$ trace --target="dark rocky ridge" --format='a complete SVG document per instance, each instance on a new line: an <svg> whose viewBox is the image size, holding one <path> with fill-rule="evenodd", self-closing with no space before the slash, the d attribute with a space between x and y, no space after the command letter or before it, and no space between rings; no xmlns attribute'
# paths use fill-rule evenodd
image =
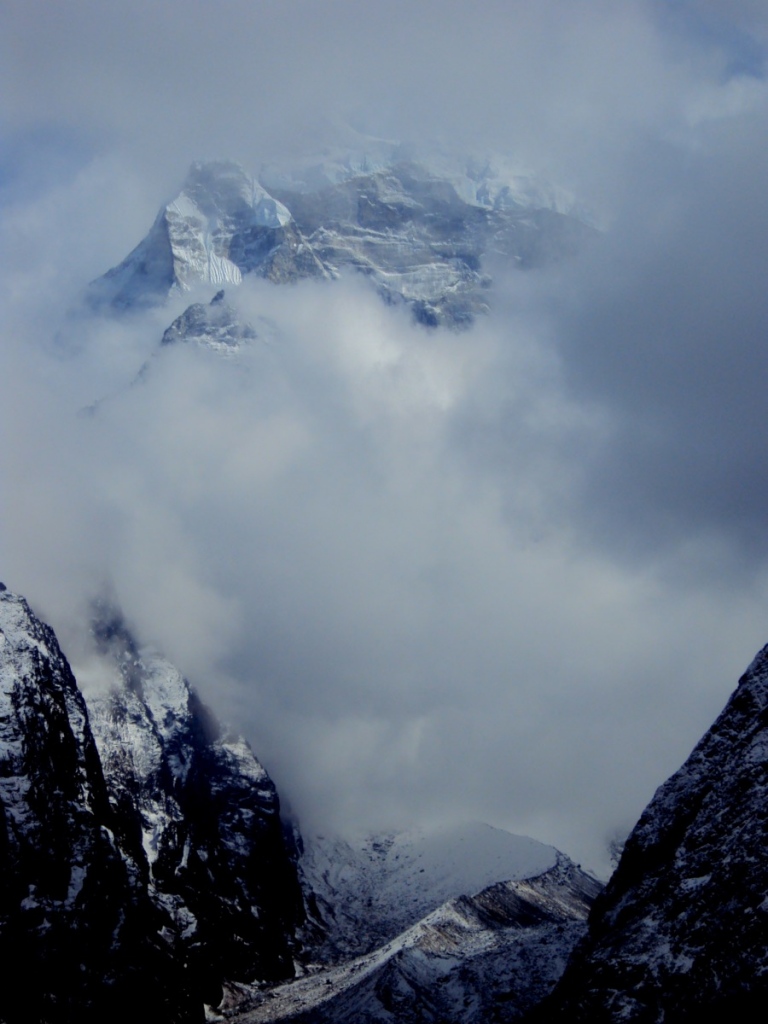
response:
<svg viewBox="0 0 768 1024"><path fill-rule="evenodd" d="M588 936L576 952L553 996L532 1019L538 1022L602 1022L632 1021L644 1024L683 1024L704 1019L763 1020L768 990L768 660L768 646L757 655L722 713L680 770L659 789L628 840L618 868L592 912Z"/></svg>
<svg viewBox="0 0 768 1024"><path fill-rule="evenodd" d="M157 931L160 923L135 874L128 869L115 836L120 826L112 810L83 700L52 631L33 615L25 601L4 589L0 596L0 872L0 954L4 975L0 991L0 1018L9 1024L35 1022L101 1021L118 1010L151 1021L185 1022L201 1019L201 1005L193 996L193 983L183 964L175 960Z"/></svg>
<svg viewBox="0 0 768 1024"><path fill-rule="evenodd" d="M244 741L223 731L176 670L162 659L141 653L117 616L102 614L95 631L105 659L113 665L111 686L90 695L91 715L52 631L35 617L24 600L2 589L0 599L0 946L6 979L0 989L0 1021L94 1022L113 1017L180 1024L203 1020L203 1001L217 1003L227 982L277 981L293 975L293 935L304 914L293 852L283 833L275 787Z"/></svg>
<svg viewBox="0 0 768 1024"><path fill-rule="evenodd" d="M258 336L256 331L251 325L240 321L236 310L224 300L225 295L224 290L219 290L209 304L195 303L189 306L164 332L161 344L165 346L180 343L195 343L222 353L235 353L243 346L255 341Z"/></svg>
<svg viewBox="0 0 768 1024"><path fill-rule="evenodd" d="M275 786L242 738L224 731L177 670L164 659L140 650L117 612L102 605L94 629L99 646L118 670L110 688L86 696L112 805L124 821L134 822L131 851L147 878L149 898L164 917L164 931L181 958L190 965L208 1004L219 1004L222 982L278 981L293 975L294 933L303 920L303 900L296 873L296 853L283 829Z"/></svg>

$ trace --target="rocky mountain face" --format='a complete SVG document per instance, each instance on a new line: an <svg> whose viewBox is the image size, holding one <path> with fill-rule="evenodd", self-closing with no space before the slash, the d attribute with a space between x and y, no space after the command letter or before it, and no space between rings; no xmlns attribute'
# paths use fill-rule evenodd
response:
<svg viewBox="0 0 768 1024"><path fill-rule="evenodd" d="M163 934L180 959L188 963L208 1004L219 1005L222 981L277 981L293 975L293 934L303 919L303 903L295 866L296 855L282 826L275 786L242 737L224 731L175 667L153 652L141 652L116 611L101 606L94 628L98 646L116 671L104 690L86 691L87 706L115 817L132 827L122 829L123 844L146 879L148 896L163 919Z"/></svg>
<svg viewBox="0 0 768 1024"><path fill-rule="evenodd" d="M518 881L497 882L469 895L462 895L438 903L436 908L379 945L371 946L371 922L378 919L363 891L357 904L352 900L344 904L348 954L328 957L328 946L320 947L327 960L320 966L311 963L303 977L256 995L251 1007L237 1016L238 1024L265 1024L272 1021L293 1021L317 1024L413 1022L447 1022L516 1021L553 988L576 941L584 934L586 915L601 885L554 851L554 863L545 870ZM430 893L437 900L449 878L433 865L425 867L426 883L418 896L408 889L409 866L404 872L378 872L391 896L400 891L400 907L391 902L390 926L384 913L384 931L405 914L430 902ZM350 956L353 944L348 926L351 915L363 918L367 909L370 916L359 945L369 951ZM443 860L456 855L455 836L443 835ZM520 860L501 869L501 873L522 874L534 869ZM410 865L418 864L429 851L423 848ZM344 860L336 860L340 874Z"/></svg>
<svg viewBox="0 0 768 1024"><path fill-rule="evenodd" d="M187 1022L202 1020L204 1002L219 1003L229 983L282 980L293 975L294 932L304 917L293 849L283 833L274 785L243 740L222 730L176 670L161 658L140 652L122 622L112 613L100 615L95 631L108 672L102 690L89 693L87 706L51 630L35 617L24 600L4 590L0 594L0 848L0 950L7 973L0 994L0 1019L7 1021L97 1021L116 1014L137 1020ZM34 987L21 983L33 971Z"/></svg>
<svg viewBox="0 0 768 1024"><path fill-rule="evenodd" d="M185 291L195 284L236 285L249 273L281 284L311 277L330 278L351 270L367 275L387 302L409 302L417 318L427 324L461 325L488 308L489 258L522 267L539 265L574 251L594 233L553 190L513 175L502 176L489 164L471 164L449 173L393 153L388 162L372 165L347 163L330 173L263 173L261 182L233 162L194 163L179 195L161 210L147 237L118 265L91 285L88 296L92 304L121 310L159 304L173 291Z"/></svg>
<svg viewBox="0 0 768 1024"><path fill-rule="evenodd" d="M51 630L32 613L24 600L3 589L0 593L0 860L0 951L9 970L0 992L0 1019L6 1021L95 1022L111 1017L183 1024L202 1020L204 1003L245 1020L301 1019L389 1021L394 1011L405 1020L478 1020L492 1010L495 1019L514 1020L553 986L600 886L551 847L479 824L370 837L359 842L315 837L305 844L281 823L276 788L243 739L222 729L172 664L151 651L140 649L115 608L97 604L92 631L98 654L83 696ZM34 970L35 989L14 983Z"/></svg>
<svg viewBox="0 0 768 1024"><path fill-rule="evenodd" d="M739 683L725 709L680 770L659 789L628 840L616 872L594 907L587 937L573 957L551 1001L543 1006L535 1021L602 1022L629 1021L672 1024L708 1019L761 1020L768 994L768 860L765 855L768 826L768 646L759 653Z"/></svg>
<svg viewBox="0 0 768 1024"><path fill-rule="evenodd" d="M209 303L195 303L189 306L164 332L161 344L165 346L181 343L191 343L214 351L223 355L233 355L256 340L259 336L255 328L251 325L240 320L237 312L229 303L225 302L225 292L221 288Z"/></svg>
<svg viewBox="0 0 768 1024"><path fill-rule="evenodd" d="M25 601L3 589L0 595L0 955L4 977L0 990L0 1019L7 1021L99 1021L119 1008L148 1020L189 1021L201 1018L187 969L172 956L158 930L159 921L136 872L125 860L118 837L123 824L113 811L82 696L52 631L33 615Z"/></svg>

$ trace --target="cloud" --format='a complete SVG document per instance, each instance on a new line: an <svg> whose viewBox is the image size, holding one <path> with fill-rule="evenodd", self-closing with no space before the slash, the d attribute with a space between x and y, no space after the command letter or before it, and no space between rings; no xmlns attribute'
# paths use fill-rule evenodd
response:
<svg viewBox="0 0 768 1024"><path fill-rule="evenodd" d="M766 556L764 479L767 454L760 425L765 414L766 247L768 207L759 182L766 169L765 109L706 126L694 135L695 145L664 147L648 173L629 172L628 198L608 237L563 290L556 331L565 374L572 395L601 409L611 427L589 470L586 497L595 511L595 528L612 532L617 544L639 544L638 553L702 537L734 547L744 562L761 567Z"/></svg>
<svg viewBox="0 0 768 1024"><path fill-rule="evenodd" d="M756 7L707 7L736 31L693 28L689 10L672 22L659 4L489 4L480 20L468 4L232 3L50 4L47 19L7 4L15 51L2 62L7 146L0 179L3 218L1 390L9 436L0 453L5 508L0 544L6 584L27 594L85 662L81 625L89 598L108 581L143 640L164 648L220 712L241 723L302 820L317 828L471 816L550 840L599 867L605 837L628 825L706 727L764 636L763 415L765 92L755 59L746 71L733 54L764 39ZM196 294L123 323L81 317L75 305L81 287L136 245L194 157L237 157L249 165L333 141L339 111L373 132L513 150L598 204L605 235L578 262L532 275L498 273L492 313L463 334L424 331L356 279L281 288L254 281L228 296L253 323L277 325L237 362L184 346L156 354L164 328ZM93 417L77 411L104 396ZM130 386L146 359L148 375Z"/></svg>

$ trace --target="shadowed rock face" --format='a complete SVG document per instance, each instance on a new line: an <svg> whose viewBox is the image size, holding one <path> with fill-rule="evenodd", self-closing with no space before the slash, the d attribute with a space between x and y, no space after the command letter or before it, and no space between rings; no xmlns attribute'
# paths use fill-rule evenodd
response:
<svg viewBox="0 0 768 1024"><path fill-rule="evenodd" d="M768 646L761 651L740 681L725 709L680 770L659 789L628 840L618 869L594 907L587 939L577 951L551 1001L540 1009L536 1021L601 1022L684 1022L701 1020L705 1009L718 1018L746 1021L762 1019L768 992L768 654Z"/></svg>
<svg viewBox="0 0 768 1024"><path fill-rule="evenodd" d="M172 664L139 650L118 616L103 609L95 628L108 678L86 705L52 631L35 617L23 599L0 589L0 958L4 971L0 994L0 1021L95 1024L112 1018L184 1024L203 1020L203 1002L219 1003L225 982L278 981L293 976L293 932L304 916L293 851L283 835L275 787L244 741L220 728Z"/></svg>
<svg viewBox="0 0 768 1024"><path fill-rule="evenodd" d="M283 833L275 785L243 739L222 729L173 665L156 655L139 649L115 610L101 607L94 629L99 646L116 668L110 687L87 695L88 707L112 805L126 821L137 822L132 834L123 841L147 878L147 894L163 919L163 932L181 960L188 962L208 1003L220 1002L222 981L280 980L293 975L291 936L303 919L303 905L292 852Z"/></svg>
<svg viewBox="0 0 768 1024"><path fill-rule="evenodd" d="M126 864L115 838L116 825L82 697L52 631L34 616L24 600L4 590L0 595L0 920L0 961L4 965L0 994L0 1018L8 1022L98 1020L116 1012L141 1013L146 1021L193 1021L201 1017L186 970L173 959L159 935L157 915Z"/></svg>

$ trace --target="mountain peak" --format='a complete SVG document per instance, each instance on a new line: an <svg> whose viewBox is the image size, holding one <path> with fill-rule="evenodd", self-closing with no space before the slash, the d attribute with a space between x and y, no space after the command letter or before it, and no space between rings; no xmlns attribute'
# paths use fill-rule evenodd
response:
<svg viewBox="0 0 768 1024"><path fill-rule="evenodd" d="M202 282L220 288L238 285L249 274L282 284L310 277L331 278L353 270L370 278L386 302L407 302L423 324L460 326L487 309L488 276L482 266L487 252L525 269L570 253L593 233L563 191L492 160L418 160L389 145L369 158L366 154L327 154L324 158L284 168L265 167L258 179L230 160L193 163L180 193L161 210L147 237L121 263L91 285L89 297L94 306L128 309L163 303L171 292L185 291Z"/></svg>
<svg viewBox="0 0 768 1024"><path fill-rule="evenodd" d="M194 343L202 347L211 349L222 354L235 354L244 346L256 340L258 335L252 325L241 321L236 310L225 301L225 293L222 288L208 304L192 303L164 332L161 344L165 346L180 343Z"/></svg>

